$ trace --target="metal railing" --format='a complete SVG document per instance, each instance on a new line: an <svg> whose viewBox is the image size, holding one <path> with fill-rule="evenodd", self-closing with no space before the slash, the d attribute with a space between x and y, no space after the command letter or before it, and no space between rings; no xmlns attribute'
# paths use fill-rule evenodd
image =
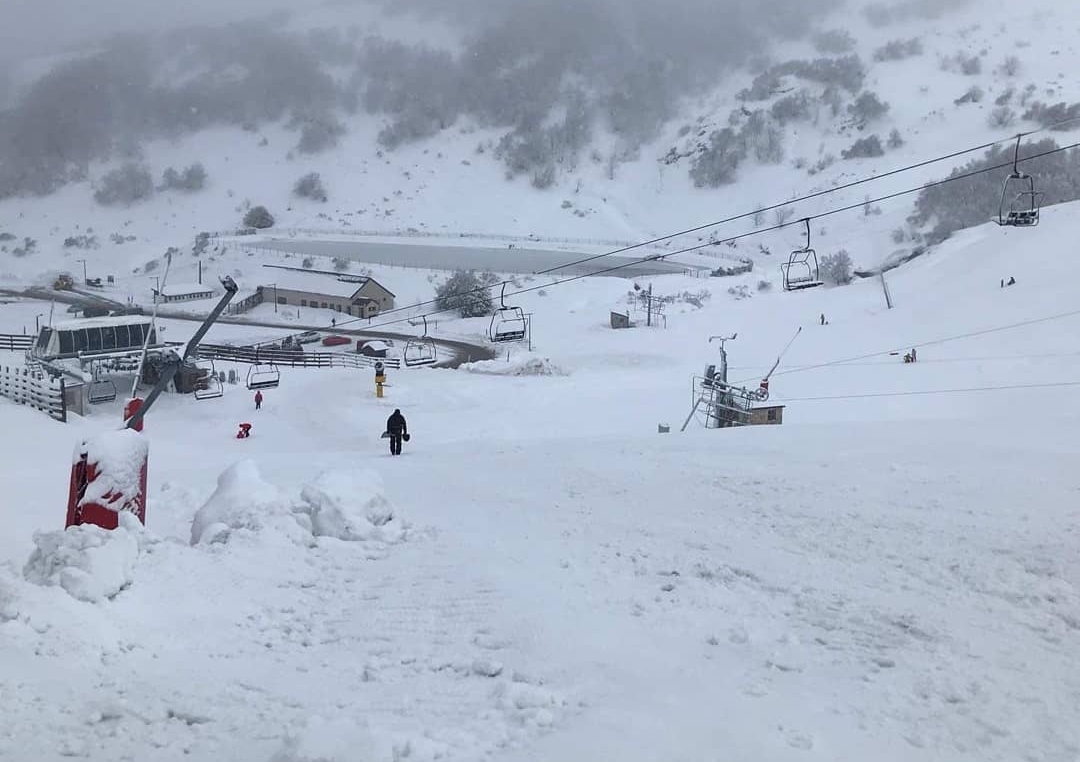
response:
<svg viewBox="0 0 1080 762"><path fill-rule="evenodd" d="M196 349L196 354L199 359L205 359L259 365L272 365L289 367L342 368L373 368L376 362L382 362L385 368L399 369L401 365L400 358L384 358L372 357L356 353L314 353L296 352L279 349L200 344Z"/></svg>

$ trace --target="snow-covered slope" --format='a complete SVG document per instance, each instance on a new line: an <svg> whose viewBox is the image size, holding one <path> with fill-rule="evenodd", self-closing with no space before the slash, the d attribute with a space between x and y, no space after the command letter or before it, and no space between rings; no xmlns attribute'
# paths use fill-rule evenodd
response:
<svg viewBox="0 0 1080 762"><path fill-rule="evenodd" d="M574 170L560 175L554 188L538 192L524 178L507 182L502 164L476 147L496 141L501 133L476 127L464 119L431 139L383 152L375 141L383 119L362 113L350 118L341 145L316 156L292 155L297 136L279 123L251 132L222 128L145 146L142 152L156 176L164 169L202 161L209 173L209 186L200 193L161 192L149 201L129 208L103 208L92 200L93 185L109 167L95 166L89 181L72 185L49 197L0 201L0 231L18 237L6 247L16 249L25 236L37 240L37 251L27 257L4 259L0 272L11 282L39 279L59 268L79 270L79 258L120 271L144 265L171 246L187 247L197 231L236 228L247 204L265 204L275 213L280 227L395 232L419 231L454 238L462 233L635 241L676 231L999 138L1033 123L992 128L987 122L997 97L1015 88L1014 111L1021 97L1050 103L1080 101L1080 86L1066 74L1076 59L1074 10L1065 4L1043 0L1017 14L1015 6L975 3L945 15L928 30L925 20L874 27L853 10L820 20L823 26L850 29L856 41L855 51L869 67L865 87L890 105L888 112L861 131L851 125L844 102L835 119L822 104L814 103L815 117L785 126L783 159L779 164L743 163L736 183L716 189L694 188L687 160L666 164L663 156L703 140L743 105L765 109L806 82L788 76L775 96L746 105L735 98L753 79L751 72L734 73L705 98L683 104L683 117L668 124L660 136L612 173L607 159L617 147L600 131ZM815 241L824 254L846 248L859 266L874 266L902 247L891 238L911 213L911 196L880 205L880 213L837 217L816 227ZM920 185L949 173L947 162L792 208L794 219ZM452 32L439 24L402 17L374 18L365 10L362 29L399 39L452 48ZM855 139L874 132L885 140L894 128L906 142L877 159L839 160ZM802 242L798 229L792 228L751 239L730 254L757 258L760 244L781 252ZM295 180L310 171L321 173L330 197L326 204L291 197ZM874 61L873 52L889 41L920 37L924 52L900 61ZM304 27L346 26L357 20L342 9L325 9L296 23ZM820 56L808 42L778 47L769 54L776 61ZM981 71L971 75L942 62L959 54L979 58ZM87 234L97 236L97 249L64 249L64 239ZM981 102L955 105L954 101L976 86L984 92ZM1001 64L1013 55L1019 62L1016 72L1004 73ZM838 159L814 175L808 171L828 156ZM672 248L695 244L702 238L694 236L672 242ZM720 238L743 230L718 229ZM135 238L116 245L112 235Z"/></svg>
<svg viewBox="0 0 1080 762"><path fill-rule="evenodd" d="M535 316L534 355L513 347L508 360L459 371L392 371L386 398L376 399L367 371L288 369L257 414L242 385L205 404L167 394L146 420L152 467L147 532L126 529L93 561L86 546L52 534L25 575L35 532L62 526L71 448L82 434L117 424L120 408L104 405L66 426L1 403L4 444L0 637L5 642L0 756L16 759L382 760L704 759L969 761L1066 760L1076 755L1080 584L1074 426L1080 418L1080 356L1071 245L1078 231L1075 204L1051 209L1036 230L973 229L888 275L896 307L887 310L878 283L671 306L666 328L613 331L604 324L629 287L624 279L589 279L518 298ZM690 409L689 376L717 358L708 336L730 333L731 377L755 384L799 326L801 333L772 381L773 399L787 406L781 427L657 435L657 422L677 428ZM94 605L47 584L69 567L131 581L118 594ZM378 434L395 406L408 416L412 438L402 458L390 458ZM665 276L652 281L660 294L740 283ZM20 301L0 306L3 324L26 323L47 306ZM483 331L480 320L442 323L439 330L463 336ZM221 325L215 339L240 339L271 330ZM254 423L251 439L233 439L239 420ZM171 322L168 337L179 340L192 325ZM918 347L915 365L888 353Z"/></svg>

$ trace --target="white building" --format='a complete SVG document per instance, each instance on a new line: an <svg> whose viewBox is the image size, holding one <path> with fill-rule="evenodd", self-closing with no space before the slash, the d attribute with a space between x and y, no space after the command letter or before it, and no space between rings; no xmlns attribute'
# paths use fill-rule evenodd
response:
<svg viewBox="0 0 1080 762"><path fill-rule="evenodd" d="M177 285L169 284L159 290L153 289L156 298L163 303L203 300L213 298L217 290L212 286L200 284L181 284Z"/></svg>

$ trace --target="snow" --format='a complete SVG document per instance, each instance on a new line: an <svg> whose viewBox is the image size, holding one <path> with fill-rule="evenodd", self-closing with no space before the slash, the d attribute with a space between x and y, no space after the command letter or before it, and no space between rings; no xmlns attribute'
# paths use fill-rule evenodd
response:
<svg viewBox="0 0 1080 762"><path fill-rule="evenodd" d="M24 574L26 580L34 584L60 587L77 600L94 603L113 598L133 582L139 551L137 536L141 531L141 526L135 516L123 515L119 528L109 531L93 525L74 526L64 530L36 533L34 539L37 548L26 563Z"/></svg>
<svg viewBox="0 0 1080 762"><path fill-rule="evenodd" d="M161 287L160 292L166 296L180 296L194 294L204 294L208 293L213 294L215 290L212 285L205 285L196 283L182 284L170 283Z"/></svg>
<svg viewBox="0 0 1080 762"><path fill-rule="evenodd" d="M79 502L80 506L95 503L115 509L125 505L130 506L136 503L141 492L141 471L149 456L149 442L135 430L125 428L101 433L80 443L74 450L73 463L79 462L85 456L88 464L96 464L97 477L88 484L85 492Z"/></svg>
<svg viewBox="0 0 1080 762"><path fill-rule="evenodd" d="M122 401L95 407L65 425L0 399L0 496L1 758L255 762L661 760L954 762L1075 761L1080 750L1076 713L1080 686L1080 493L1077 487L1080 361L1074 243L1080 232L1080 203L1049 208L1035 230L971 229L886 275L896 307L887 309L877 281L781 294L775 255L744 276L704 280L676 274L640 280L668 301L667 328L611 330L606 319L633 286L626 278L592 278L556 286L543 276L520 283L544 288L508 298L533 316L533 350L499 345L497 359L456 370L392 368L381 400L367 370L286 368L258 413L242 383L207 403L167 393L155 404L137 441L151 445L147 526L62 531L71 444L105 436L107 461L130 462L136 435L119 435ZM733 197L798 186L786 168L766 168L728 191L697 195L667 176L661 205L648 155L610 186L585 183L601 212L565 225L538 194L504 183L496 166L455 167L410 210L433 228L506 230L601 238L710 218ZM691 377L720 358L709 336L739 334L728 346L731 381L756 385L800 325L803 329L771 379L771 403L786 405L783 426L677 432L691 408ZM902 115L914 126L960 78L934 69L934 49L958 44L948 16L922 63L874 70L891 101L926 102ZM309 167L276 165L219 130L151 154L175 164L220 143L252 175L234 172L229 182L275 187ZM261 306L247 315L265 326L220 323L207 341L248 343L287 334L330 315ZM879 239L910 210L900 203L877 217L834 217L827 238L868 259L890 251ZM153 246L188 230L158 208L103 212L98 231L129 218ZM371 266L405 305L429 299L443 273ZM50 200L4 202L46 227L79 216L81 188ZM966 125L935 117L892 163L951 146ZM234 216L221 197L176 200L175 213L199 216L199 230ZM408 416L412 438L399 458L378 437L395 406ZM21 298L0 306L0 326L31 325L49 306ZM431 333L482 341L489 321L443 317ZM217 252L221 270L255 273L278 255ZM190 337L194 323L164 319L170 341ZM453 202L498 196L508 216L492 223L492 205ZM146 274L119 280L111 297L134 293ZM62 263L39 257L17 279ZM234 439L239 420L255 424L251 439ZM889 353L919 349L915 365ZM177 279L195 279L177 258ZM407 151L387 161L420 161Z"/></svg>
<svg viewBox="0 0 1080 762"><path fill-rule="evenodd" d="M302 530L293 517L289 500L279 489L264 480L255 461L241 460L226 470L218 477L216 490L194 516L190 537L192 545L215 542L226 542L235 531L251 532L274 531L300 542Z"/></svg>
<svg viewBox="0 0 1080 762"><path fill-rule="evenodd" d="M381 478L375 471L352 472L330 471L319 475L315 480L303 487L301 497L308 507L313 533L317 536L334 538L345 541L377 540L391 543L401 541L406 532L398 512L386 498Z"/></svg>

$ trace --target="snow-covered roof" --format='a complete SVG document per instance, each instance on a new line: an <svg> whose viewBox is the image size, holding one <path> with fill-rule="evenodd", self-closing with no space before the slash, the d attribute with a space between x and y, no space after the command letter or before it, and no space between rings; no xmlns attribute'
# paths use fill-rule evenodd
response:
<svg viewBox="0 0 1080 762"><path fill-rule="evenodd" d="M294 270L275 270L263 274L265 279L262 284L264 288L273 288L273 283L280 289L285 289L343 298L351 298L365 284L352 279L345 281L336 276L317 273L310 273Z"/></svg>
<svg viewBox="0 0 1080 762"><path fill-rule="evenodd" d="M363 347L372 351L381 351L389 349L389 345L381 340L369 340L362 344Z"/></svg>
<svg viewBox="0 0 1080 762"><path fill-rule="evenodd" d="M63 331L116 326L121 325L150 325L151 319L147 316L104 316L102 317L86 318L54 323L49 327L54 330Z"/></svg>
<svg viewBox="0 0 1080 762"><path fill-rule="evenodd" d="M212 285L206 284L199 284L167 284L160 289L160 293L165 296L176 296L200 293L212 293L216 290Z"/></svg>

